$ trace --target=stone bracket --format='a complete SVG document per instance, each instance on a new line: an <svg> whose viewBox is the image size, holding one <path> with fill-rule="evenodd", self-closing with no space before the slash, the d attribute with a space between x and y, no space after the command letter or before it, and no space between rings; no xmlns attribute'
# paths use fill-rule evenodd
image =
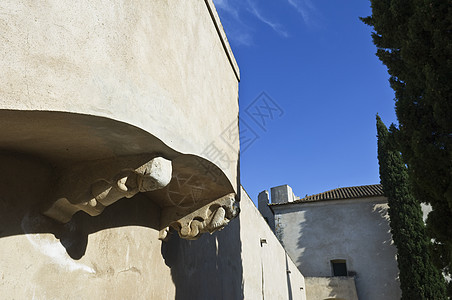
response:
<svg viewBox="0 0 452 300"><path fill-rule="evenodd" d="M202 173L193 164L197 161L187 159L181 162L176 158L169 160L151 155L120 157L108 160L83 162L61 171L51 202L48 208L44 210L43 214L61 223L68 223L76 212L83 211L92 216L96 216L102 213L105 208L123 198L130 198L141 192L145 194L161 208L160 226L161 230L159 238L165 241L170 227L176 230L181 238L192 240L199 238L202 233L212 233L225 227L239 212L238 203L234 192L229 192L226 188Z"/></svg>
<svg viewBox="0 0 452 300"><path fill-rule="evenodd" d="M202 207L188 214L185 208L170 208L163 211L161 219L161 224L168 225L160 231L159 239L166 241L170 227L176 230L181 238L192 240L199 238L201 234L207 232L212 233L222 229L234 218L239 214L240 210L237 202L235 199L235 193L231 193L213 201Z"/></svg>
<svg viewBox="0 0 452 300"><path fill-rule="evenodd" d="M123 198L130 198L140 192L147 192L157 190L166 187L171 180L172 174L172 162L161 157L156 157L136 168L122 168L114 175L107 177L108 179L98 177L90 182L89 180L91 168L85 168L86 174L83 174L83 170L72 174L66 175L57 194L57 199L43 214L62 223L68 222L76 212L81 210L92 216L98 215L108 206ZM71 181L71 176L84 176L88 177L88 181L86 181L81 184L75 180L74 184L66 184ZM114 172L101 165L97 167L96 173L103 172L108 174Z"/></svg>

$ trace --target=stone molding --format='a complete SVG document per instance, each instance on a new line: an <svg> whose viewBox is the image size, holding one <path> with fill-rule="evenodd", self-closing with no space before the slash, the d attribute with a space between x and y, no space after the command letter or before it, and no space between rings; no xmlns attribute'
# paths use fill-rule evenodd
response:
<svg viewBox="0 0 452 300"><path fill-rule="evenodd" d="M159 239L164 240L168 239L168 233L170 227L176 230L181 238L192 240L199 238L202 233L212 233L222 229L234 218L239 214L240 210L235 199L235 193L230 193L190 213L187 213L187 209L180 208L176 209L168 209L163 211L161 221L164 224L169 224L169 226L161 230L160 233Z"/></svg>

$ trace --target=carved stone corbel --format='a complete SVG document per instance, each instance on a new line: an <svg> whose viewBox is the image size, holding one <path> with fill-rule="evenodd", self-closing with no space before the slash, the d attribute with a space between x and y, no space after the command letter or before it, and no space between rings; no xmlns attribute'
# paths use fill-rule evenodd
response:
<svg viewBox="0 0 452 300"><path fill-rule="evenodd" d="M123 168L115 175L109 179L99 178L95 179L91 184L85 184L85 187L64 185L63 191L58 192L63 195L71 195L66 197L60 197L52 204L53 205L42 213L60 222L65 223L69 221L76 212L81 210L92 216L98 215L108 206L123 198L130 198L140 192L148 192L164 188L171 181L172 173L172 162L161 157L157 157L136 168ZM78 173L73 176L81 176ZM89 172L89 168L85 171ZM66 191L64 189L72 189ZM103 171L108 173L108 170Z"/></svg>
<svg viewBox="0 0 452 300"><path fill-rule="evenodd" d="M199 238L200 235L207 232L212 233L222 229L234 218L238 215L240 210L235 199L235 193L230 193L188 214L182 207L177 209L173 208L167 211L163 211L161 220L163 224L168 224L169 226L161 230L160 233L159 239L166 241L170 226L171 227L176 230L181 238L192 240Z"/></svg>

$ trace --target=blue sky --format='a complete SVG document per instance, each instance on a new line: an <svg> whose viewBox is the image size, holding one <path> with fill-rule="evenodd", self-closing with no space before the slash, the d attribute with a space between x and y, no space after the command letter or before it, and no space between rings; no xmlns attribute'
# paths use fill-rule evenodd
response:
<svg viewBox="0 0 452 300"><path fill-rule="evenodd" d="M377 111L387 125L396 121L394 110L394 93L389 87L387 71L375 55L376 49L371 40L371 28L362 23L358 17L371 15L370 2L365 1L287 0L270 1L234 0L214 0L215 4L241 72L241 80L239 88L240 115L242 128L241 183L255 202L260 191L282 184L289 184L297 196L309 195L340 187L379 183L376 137L375 116Z"/></svg>

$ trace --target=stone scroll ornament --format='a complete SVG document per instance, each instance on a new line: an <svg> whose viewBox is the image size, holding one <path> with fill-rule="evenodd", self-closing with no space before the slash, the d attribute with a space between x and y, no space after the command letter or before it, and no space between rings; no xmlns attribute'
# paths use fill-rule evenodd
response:
<svg viewBox="0 0 452 300"><path fill-rule="evenodd" d="M202 233L212 233L222 229L234 218L239 214L240 210L235 199L235 193L230 193L188 214L184 213L184 209L180 208L178 210L164 211L162 215L162 221L172 222L165 228L160 231L159 239L165 241L167 240L170 227L176 230L181 238L192 240L199 238Z"/></svg>
<svg viewBox="0 0 452 300"><path fill-rule="evenodd" d="M124 169L110 179L98 179L88 186L88 191L76 198L74 202L69 201L66 197L59 198L50 208L42 213L60 222L65 223L69 221L76 212L81 210L92 216L98 215L108 206L123 198L130 198L140 192L148 192L163 188L170 182L172 175L172 162L161 157L157 157L135 169Z"/></svg>

